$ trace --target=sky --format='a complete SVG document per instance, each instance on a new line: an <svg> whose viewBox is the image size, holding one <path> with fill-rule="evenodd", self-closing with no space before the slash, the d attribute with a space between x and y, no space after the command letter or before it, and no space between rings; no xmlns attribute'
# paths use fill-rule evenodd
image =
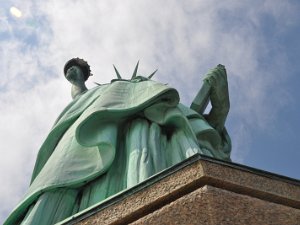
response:
<svg viewBox="0 0 300 225"><path fill-rule="evenodd" d="M130 78L136 63L140 60L139 73L146 76L159 69L153 80L168 84L179 91L182 103L189 105L202 85L202 79L207 71L220 63L226 66L228 77L231 106L226 125L232 140L232 160L238 163L300 180L300 151L299 147L300 107L300 80L299 76L300 66L300 2L296 0L223 0L187 0L183 1L169 0L162 1L156 0L111 0L107 1L91 0L0 0L0 148L1 152L0 163L0 225L18 203L27 190L38 150L60 112L71 100L70 85L63 76L63 67L66 61L74 57L84 58L90 64L93 75L87 82L88 89L94 87L94 82L107 83L116 77L112 65L114 64L124 78Z"/></svg>

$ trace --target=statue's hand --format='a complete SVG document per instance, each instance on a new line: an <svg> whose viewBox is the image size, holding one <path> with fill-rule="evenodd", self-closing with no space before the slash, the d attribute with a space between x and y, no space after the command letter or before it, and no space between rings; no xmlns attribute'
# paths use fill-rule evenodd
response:
<svg viewBox="0 0 300 225"><path fill-rule="evenodd" d="M205 76L204 81L204 82L208 82L208 83L211 87L210 98L212 107L211 111L207 117L208 122L219 131L223 130L223 129L227 115L229 111L230 106L228 89L227 74L224 66L222 65L218 65L217 67L213 69Z"/></svg>
<svg viewBox="0 0 300 225"><path fill-rule="evenodd" d="M230 106L229 100L228 85L227 78L227 74L224 66L219 64L216 68L213 69L205 76L204 81L208 82L210 84L211 88L211 92L210 96L212 107L221 108L226 111L228 111Z"/></svg>

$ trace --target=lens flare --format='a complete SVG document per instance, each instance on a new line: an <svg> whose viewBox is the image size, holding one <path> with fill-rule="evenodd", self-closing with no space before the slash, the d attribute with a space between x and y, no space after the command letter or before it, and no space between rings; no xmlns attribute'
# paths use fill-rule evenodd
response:
<svg viewBox="0 0 300 225"><path fill-rule="evenodd" d="M11 7L10 9L10 13L14 16L18 18L20 18L22 16L22 12L17 8L15 7Z"/></svg>

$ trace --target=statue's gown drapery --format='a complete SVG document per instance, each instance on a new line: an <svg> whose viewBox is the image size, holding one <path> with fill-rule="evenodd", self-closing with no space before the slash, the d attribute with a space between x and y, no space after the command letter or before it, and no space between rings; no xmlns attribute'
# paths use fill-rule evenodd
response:
<svg viewBox="0 0 300 225"><path fill-rule="evenodd" d="M86 92L69 104L61 114L39 151L29 190L22 201L10 215L4 224L33 224L40 220L45 224L52 224L80 211L144 180L152 175L189 157L196 153L200 153L220 159L230 160L231 143L225 128L221 135L208 124L201 115L179 103L179 96L176 90L160 83L149 80L140 82L118 81L97 87Z"/></svg>

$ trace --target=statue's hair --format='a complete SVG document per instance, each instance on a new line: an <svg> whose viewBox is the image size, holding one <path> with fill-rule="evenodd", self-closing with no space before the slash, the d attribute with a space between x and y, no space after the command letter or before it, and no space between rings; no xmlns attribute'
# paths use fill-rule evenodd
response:
<svg viewBox="0 0 300 225"><path fill-rule="evenodd" d="M89 64L84 60L77 57L78 58L73 58L66 62L65 66L64 67L64 75L66 75L68 69L73 66L79 66L82 70L85 80L86 80L90 77L88 76L92 76L92 75Z"/></svg>

